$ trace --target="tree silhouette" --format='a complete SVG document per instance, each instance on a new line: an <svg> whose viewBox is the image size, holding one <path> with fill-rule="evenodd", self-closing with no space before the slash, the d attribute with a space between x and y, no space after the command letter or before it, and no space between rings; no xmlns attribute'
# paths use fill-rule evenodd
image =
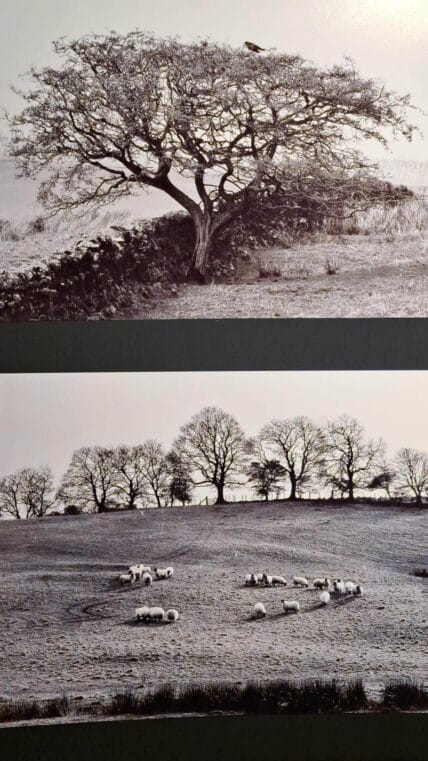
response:
<svg viewBox="0 0 428 761"><path fill-rule="evenodd" d="M37 517L44 517L54 505L55 499L53 492L53 476L50 467L24 468L11 475L4 477L0 480L0 511L8 514L17 519Z"/></svg>
<svg viewBox="0 0 428 761"><path fill-rule="evenodd" d="M428 493L428 458L426 453L410 448L401 448L396 457L395 463L397 471L397 477L400 483L400 488L413 494L417 504L421 504L423 495Z"/></svg>
<svg viewBox="0 0 428 761"><path fill-rule="evenodd" d="M369 484L382 466L384 461L385 444L382 440L365 440L363 427L357 420L351 417L344 415L337 420L329 423L326 428L326 441L327 447L325 460L326 464L326 478L329 483L340 490L341 494L347 494L349 502L354 500L356 489L367 488Z"/></svg>
<svg viewBox="0 0 428 761"><path fill-rule="evenodd" d="M296 500L298 492L317 474L324 463L325 445L325 438L321 429L306 417L301 416L290 419L280 420L274 420L264 426L260 432L259 439L265 448L278 458L288 476L290 484L290 492L289 499Z"/></svg>
<svg viewBox="0 0 428 761"><path fill-rule="evenodd" d="M116 501L115 490L115 461L113 449L97 446L80 448L73 453L69 466L63 477L57 493L57 498L66 505L71 504L78 506L84 512L104 512Z"/></svg>
<svg viewBox="0 0 428 761"><path fill-rule="evenodd" d="M249 443L240 425L232 416L220 409L213 407L206 407L193 417L190 422L182 427L179 435L173 446L174 451L192 474L195 485L210 485L215 487L217 491L217 497L216 504L222 504L226 502L224 493L225 487L231 487L239 481L245 468L249 451Z"/></svg>
<svg viewBox="0 0 428 761"><path fill-rule="evenodd" d="M270 494L276 488L287 472L285 468L280 464L278 460L272 459L264 459L261 461L256 461L252 462L248 471L249 481L255 484L256 490L267 502Z"/></svg>

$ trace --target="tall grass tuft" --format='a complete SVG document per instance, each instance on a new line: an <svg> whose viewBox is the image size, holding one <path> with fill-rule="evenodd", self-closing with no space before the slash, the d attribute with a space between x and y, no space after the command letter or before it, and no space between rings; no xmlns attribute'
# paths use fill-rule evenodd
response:
<svg viewBox="0 0 428 761"><path fill-rule="evenodd" d="M131 691L128 691L124 693L119 693L114 696L113 697L110 702L104 705L102 711L106 715L125 715L129 714L134 715L139 715L144 713L144 700Z"/></svg>
<svg viewBox="0 0 428 761"><path fill-rule="evenodd" d="M386 709L415 710L428 710L428 692L423 685L416 682L400 681L393 681L386 684L383 695L382 704Z"/></svg>
<svg viewBox="0 0 428 761"><path fill-rule="evenodd" d="M145 713L165 713L172 712L175 710L177 702L177 698L175 690L171 685L164 685L155 691L148 694L142 699L142 703Z"/></svg>
<svg viewBox="0 0 428 761"><path fill-rule="evenodd" d="M49 700L45 703L41 703L35 700L31 701L22 701L16 702L8 701L0 705L0 722L20 721L38 719L55 718L67 715L71 710L69 700L65 696Z"/></svg>

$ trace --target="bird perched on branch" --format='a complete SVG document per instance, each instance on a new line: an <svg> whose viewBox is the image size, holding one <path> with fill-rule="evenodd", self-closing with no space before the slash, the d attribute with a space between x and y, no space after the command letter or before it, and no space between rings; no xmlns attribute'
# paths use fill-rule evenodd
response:
<svg viewBox="0 0 428 761"><path fill-rule="evenodd" d="M261 47L256 44L249 41L245 41L245 43L244 43L248 50L252 52L258 53L264 51L265 49Z"/></svg>

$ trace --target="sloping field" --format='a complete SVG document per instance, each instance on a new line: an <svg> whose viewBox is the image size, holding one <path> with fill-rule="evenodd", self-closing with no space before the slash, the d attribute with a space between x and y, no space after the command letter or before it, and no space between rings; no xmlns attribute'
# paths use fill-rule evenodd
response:
<svg viewBox="0 0 428 761"><path fill-rule="evenodd" d="M251 679L362 677L369 689L377 689L388 677L426 679L426 581L408 573L426 562L426 511L413 509L306 505L260 504L160 509L93 516L47 518L37 521L4 521L0 523L0 557L2 588L0 607L1 697L104 696L117 689L217 680L244 682ZM264 570L286 575L328 576L359 580L364 587L364 597L335 601L321 610L316 590L246 588L243 583L245 573ZM118 570L135 561L174 566L174 578L144 588L138 583L122 589L117 582ZM134 608L144 603L178 608L182 618L174 625L151 626L133 623ZM301 614L285 616L281 611L281 598L299 599ZM269 616L261 621L251 620L253 604L263 600Z"/></svg>

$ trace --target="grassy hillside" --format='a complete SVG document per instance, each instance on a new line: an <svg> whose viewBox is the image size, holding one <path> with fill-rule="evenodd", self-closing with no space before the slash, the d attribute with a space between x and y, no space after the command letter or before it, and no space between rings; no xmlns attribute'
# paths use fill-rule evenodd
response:
<svg viewBox="0 0 428 761"><path fill-rule="evenodd" d="M369 690L377 690L387 679L397 677L423 679L425 673L423 653L423 597L426 581L409 573L423 563L423 541L426 512L396 508L340 507L272 503L260 504L162 509L92 516L54 517L36 521L4 521L0 523L0 560L2 579L0 646L2 655L2 697L105 696L118 689L158 686L166 682L181 686L189 682L268 680L279 678L363 678ZM290 581L293 573L360 580L365 589L364 597L335 601L321 610L316 590L244 588L245 573L263 571L284 574ZM116 579L120 569L134 561L174 565L174 577L145 589L138 583L122 589ZM134 624L134 608L144 603L178 608L182 617L176 624L156 627ZM281 613L281 598L299 599L301 614L286 616ZM254 602L264 601L268 618L256 622L251 618Z"/></svg>

